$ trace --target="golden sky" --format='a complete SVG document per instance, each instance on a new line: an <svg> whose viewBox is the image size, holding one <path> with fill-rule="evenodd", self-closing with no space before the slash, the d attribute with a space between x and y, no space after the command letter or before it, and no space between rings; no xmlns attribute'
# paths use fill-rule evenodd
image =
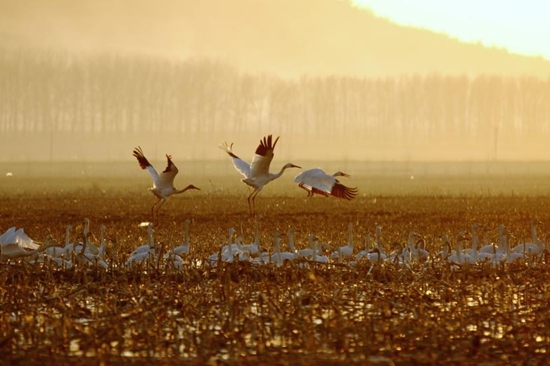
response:
<svg viewBox="0 0 550 366"><path fill-rule="evenodd" d="M476 42L480 41L487 46L505 47L510 52L531 56L542 56L550 61L550 22L547 17L550 12L550 2L535 0L463 0L459 1L433 0L354 0L355 4L371 9L376 14L387 18L402 25L409 25L428 29L438 32L442 32L466 42Z"/></svg>

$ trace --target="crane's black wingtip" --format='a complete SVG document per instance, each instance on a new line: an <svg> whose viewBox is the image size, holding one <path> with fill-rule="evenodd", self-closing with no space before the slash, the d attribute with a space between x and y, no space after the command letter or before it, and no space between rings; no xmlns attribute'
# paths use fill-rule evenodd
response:
<svg viewBox="0 0 550 366"><path fill-rule="evenodd" d="M147 159L146 159L140 146L139 146L133 150L133 156L137 158L139 164L142 169L146 169L150 164Z"/></svg>
<svg viewBox="0 0 550 366"><path fill-rule="evenodd" d="M262 156L266 156L268 151L273 151L280 137L280 136L277 137L273 143L273 139L271 134L266 137L262 137L264 138L260 140L260 143L256 150L255 154Z"/></svg>
<svg viewBox="0 0 550 366"><path fill-rule="evenodd" d="M340 198L347 200L351 200L356 197L358 193L358 189L356 188L350 188L338 182L333 186L333 187L331 191L331 195L335 197Z"/></svg>

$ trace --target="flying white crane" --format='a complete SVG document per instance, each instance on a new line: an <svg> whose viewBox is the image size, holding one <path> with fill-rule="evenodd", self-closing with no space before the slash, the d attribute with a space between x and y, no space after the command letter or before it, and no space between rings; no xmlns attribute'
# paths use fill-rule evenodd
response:
<svg viewBox="0 0 550 366"><path fill-rule="evenodd" d="M178 169L174 163L172 162L171 155L166 154L167 162L167 166L164 171L160 174L157 171L148 161L144 155L140 146L134 149L133 154L137 159L139 164L142 169L146 169L153 179L153 187L148 189L157 197L157 202L152 206L151 211L153 217L153 221L155 221L155 207L157 207L156 212L157 216L161 207L170 196L176 194L180 194L190 189L195 189L199 190L201 189L191 184L183 189L179 190L174 187L174 179L178 173Z"/></svg>
<svg viewBox="0 0 550 366"><path fill-rule="evenodd" d="M254 201L257 194L262 190L265 185L281 176L287 168L302 168L291 163L284 165L278 173L270 173L269 168L274 155L274 149L279 138L278 136L273 143L271 134L261 140L259 145L256 150L251 165L234 154L232 150L233 144L229 145L225 142L218 147L227 153L232 158L235 168L245 177L241 181L254 189L247 199L251 216L255 213Z"/></svg>
<svg viewBox="0 0 550 366"><path fill-rule="evenodd" d="M308 192L308 198L316 194L322 195L327 197L331 196L348 200L354 199L358 192L357 188L349 188L339 182L336 177L340 176L347 177L351 177L346 173L339 171L331 175L318 168L307 170L301 173L294 178L294 182L301 188Z"/></svg>

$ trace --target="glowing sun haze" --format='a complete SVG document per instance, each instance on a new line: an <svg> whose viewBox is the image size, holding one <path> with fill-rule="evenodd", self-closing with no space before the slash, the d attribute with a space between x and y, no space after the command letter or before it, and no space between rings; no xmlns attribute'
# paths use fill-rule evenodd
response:
<svg viewBox="0 0 550 366"><path fill-rule="evenodd" d="M356 5L371 9L375 14L389 19L399 24L418 27L445 33L450 36L466 42L476 42L480 41L485 45L505 48L510 52L531 56L542 56L550 61L550 22L547 17L550 12L550 2L535 0L514 1L482 0L443 1L438 0L353 0Z"/></svg>

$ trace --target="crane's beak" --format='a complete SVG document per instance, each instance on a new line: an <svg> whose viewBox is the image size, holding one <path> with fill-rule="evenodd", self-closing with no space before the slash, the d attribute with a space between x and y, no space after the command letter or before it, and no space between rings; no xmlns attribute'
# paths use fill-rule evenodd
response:
<svg viewBox="0 0 550 366"><path fill-rule="evenodd" d="M296 168L302 169L302 167L297 165L291 164L291 167Z"/></svg>

